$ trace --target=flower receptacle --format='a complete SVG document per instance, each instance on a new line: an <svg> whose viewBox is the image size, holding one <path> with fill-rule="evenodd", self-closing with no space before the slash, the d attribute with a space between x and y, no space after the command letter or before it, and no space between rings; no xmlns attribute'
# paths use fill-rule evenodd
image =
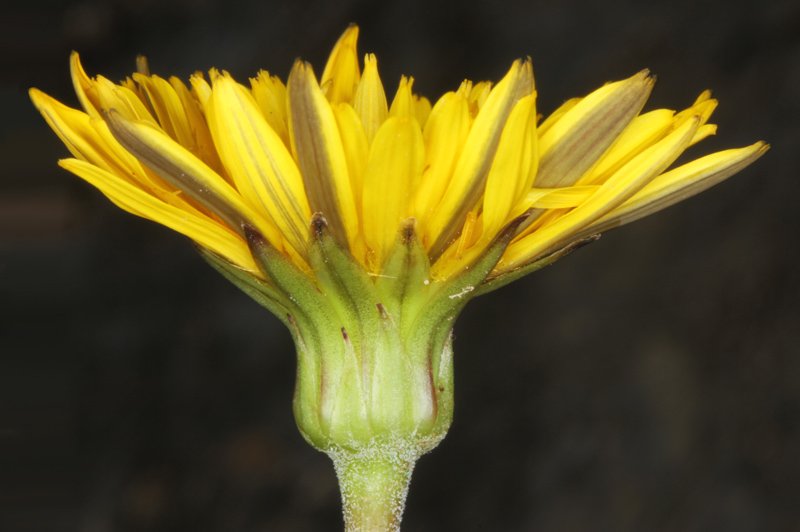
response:
<svg viewBox="0 0 800 532"><path fill-rule="evenodd" d="M404 338L390 314L384 309L381 313L381 329L375 336L359 336L334 323L328 332L295 323L293 333L297 347L298 369L294 401L295 418L304 437L315 447L326 452L347 450L357 452L372 445L400 441L403 447L413 446L420 455L432 449L444 437L451 423L453 410L453 370L452 347L449 330L444 335L421 332L411 338Z"/></svg>

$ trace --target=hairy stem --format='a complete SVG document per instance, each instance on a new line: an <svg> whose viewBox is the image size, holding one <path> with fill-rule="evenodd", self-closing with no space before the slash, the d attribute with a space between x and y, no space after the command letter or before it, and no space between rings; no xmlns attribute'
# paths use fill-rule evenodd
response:
<svg viewBox="0 0 800 532"><path fill-rule="evenodd" d="M412 448L401 445L376 445L360 451L337 451L329 454L333 460L340 486L346 532L392 532L399 531L409 484L416 459L418 455Z"/></svg>

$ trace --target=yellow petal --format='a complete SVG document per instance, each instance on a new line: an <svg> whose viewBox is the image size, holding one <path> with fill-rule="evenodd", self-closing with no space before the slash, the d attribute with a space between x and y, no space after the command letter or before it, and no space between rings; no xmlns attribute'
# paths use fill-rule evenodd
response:
<svg viewBox="0 0 800 532"><path fill-rule="evenodd" d="M424 128L432 109L430 101L425 97L421 97L417 95L414 95L414 101L415 113L417 120L422 128Z"/></svg>
<svg viewBox="0 0 800 532"><path fill-rule="evenodd" d="M111 131L118 142L164 180L191 197L201 205L217 215L234 231L242 231L243 224L251 224L257 228L274 243L281 243L280 235L269 222L250 208L230 185L194 155L178 144L159 129L146 122L133 122L112 111L108 116L107 121Z"/></svg>
<svg viewBox="0 0 800 532"><path fill-rule="evenodd" d="M425 152L426 160L424 174L414 201L414 214L421 228L426 227L428 218L432 215L433 210L439 203L445 191L472 124L468 101L462 93L450 92L442 96L433 108L424 128ZM432 242L428 242L423 245L429 246Z"/></svg>
<svg viewBox="0 0 800 532"><path fill-rule="evenodd" d="M360 72L357 49L357 42L359 31L358 26L351 24L341 36L335 45L330 55L323 72L320 83L321 89L331 103L352 102L355 91L360 79Z"/></svg>
<svg viewBox="0 0 800 532"><path fill-rule="evenodd" d="M369 151L369 144L360 119L350 104L346 103L340 103L332 106L341 138L353 191L356 207L361 208L361 195L363 184L363 175L367 162Z"/></svg>
<svg viewBox="0 0 800 532"><path fill-rule="evenodd" d="M530 61L515 61L507 74L492 90L476 117L443 198L430 219L426 234L427 240L433 243L430 249L431 256L437 258L445 248L455 240L464 222L466 215L476 204L482 195L487 177L506 121L514 106L519 100L533 91L533 79Z"/></svg>
<svg viewBox="0 0 800 532"><path fill-rule="evenodd" d="M88 162L104 170L117 174L121 178L171 204L187 206L183 199L174 194L174 190L157 177L145 169L111 134L106 123L101 118L93 118L85 113L68 107L35 89L31 89L30 96L35 106L39 109L46 121L75 157Z"/></svg>
<svg viewBox="0 0 800 532"><path fill-rule="evenodd" d="M283 141L287 147L290 146L287 118L286 99L286 88L282 81L276 76L271 76L267 71L260 71L256 78L250 78L251 91L264 117L270 126L279 136Z"/></svg>
<svg viewBox="0 0 800 532"><path fill-rule="evenodd" d="M707 90L698 96L693 105L676 115L676 119L674 127L678 127L682 122L689 119L693 116L698 116L700 120L700 127L697 132L691 143L692 145L716 133L716 125L707 123L719 103L716 99L711 98L711 92Z"/></svg>
<svg viewBox="0 0 800 532"><path fill-rule="evenodd" d="M388 251L396 241L401 222L409 217L411 193L416 187L421 175L424 162L424 144L421 131L415 119L407 117L391 117L379 129L372 144L364 176L363 201L363 228L365 241L372 254L367 262L373 271L378 271Z"/></svg>
<svg viewBox="0 0 800 532"><path fill-rule="evenodd" d="M576 207L585 201L600 189L598 185L588 185L586 186L575 186L560 188L545 189L539 188L533 188L528 192L524 203L529 207L543 209L563 209Z"/></svg>
<svg viewBox="0 0 800 532"><path fill-rule="evenodd" d="M415 116L416 112L416 108L412 91L413 81L413 77L402 76L395 96L389 110L389 116L396 117L408 117Z"/></svg>
<svg viewBox="0 0 800 532"><path fill-rule="evenodd" d="M680 126L683 122L690 120L695 116L699 117L700 123L702 125L707 123L719 103L716 99L711 98L711 91L705 90L698 96L692 106L682 111L676 115L676 127Z"/></svg>
<svg viewBox="0 0 800 532"><path fill-rule="evenodd" d="M73 51L70 55L70 67L73 84L74 89L83 108L91 117L100 117L100 102L97 95L93 80L87 75L80 61L79 53Z"/></svg>
<svg viewBox="0 0 800 532"><path fill-rule="evenodd" d="M706 123L717 106L717 101L710 98L710 91L704 91L696 100L692 106L676 114L672 111L664 109L655 110L641 115L634 118L611 147L590 172L583 176L577 183L582 184L601 183L628 161L647 147L690 120L699 120L699 127L690 144L692 145L715 133L716 125Z"/></svg>
<svg viewBox="0 0 800 532"><path fill-rule="evenodd" d="M573 98L566 101L547 117L538 127L539 136L543 136L547 131L571 109L580 102L583 98Z"/></svg>
<svg viewBox="0 0 800 532"><path fill-rule="evenodd" d="M595 222L589 228L589 232L599 232L631 222L654 213L697 194L719 183L753 163L769 149L768 145L761 141L747 147L716 152L683 165L658 176L623 204Z"/></svg>
<svg viewBox="0 0 800 532"><path fill-rule="evenodd" d="M547 253L552 249L573 239L579 231L614 209L628 199L673 162L688 145L697 128L699 120L695 119L686 123L659 142L632 159L602 185L585 202L530 234L519 239L508 247L499 266L500 270L511 270Z"/></svg>
<svg viewBox="0 0 800 532"><path fill-rule="evenodd" d="M361 119L368 139L371 142L380 126L388 116L387 100L384 89L378 73L377 59L374 54L366 54L364 61L364 71L356 91L353 102L354 109Z"/></svg>
<svg viewBox="0 0 800 532"><path fill-rule="evenodd" d="M156 76L145 76L136 72L132 77L143 90L151 107L154 111L159 124L165 132L182 145L191 151L196 152L195 140L184 109L181 100L171 85L165 80Z"/></svg>
<svg viewBox="0 0 800 532"><path fill-rule="evenodd" d="M146 121L154 125L158 123L137 93L127 87L112 83L110 80L99 76L95 84L97 92L101 110L106 111L113 109L128 120L133 120Z"/></svg>
<svg viewBox="0 0 800 532"><path fill-rule="evenodd" d="M598 159L642 108L652 88L653 80L646 70L625 80L608 84L583 98L567 111L548 129L540 136L539 143L540 162L535 184L539 187L553 187L570 185L576 182Z"/></svg>
<svg viewBox="0 0 800 532"><path fill-rule="evenodd" d="M64 105L43 92L34 88L29 90L29 95L32 101L50 127L76 158L90 162L107 170L116 170L114 162L108 155L100 144L96 133L91 125L89 115Z"/></svg>
<svg viewBox="0 0 800 532"><path fill-rule="evenodd" d="M503 130L494 160L486 182L486 187L483 202L483 240L488 244L494 236L508 221L512 209L526 192L532 155L531 128L535 128L535 93L521 99L513 109Z"/></svg>
<svg viewBox="0 0 800 532"><path fill-rule="evenodd" d="M170 185L166 183L151 171L145 167L128 151L122 146L112 134L106 121L99 118L90 118L90 124L104 157L111 163L110 170L147 192L170 204L182 206L189 208L183 197ZM95 165L105 169L103 164Z"/></svg>
<svg viewBox="0 0 800 532"><path fill-rule="evenodd" d="M307 229L311 216L301 175L291 155L281 139L267 123L248 90L227 76L219 76L213 83L211 99L209 105L209 121L213 138L223 163L240 193L254 208L270 217L272 222L298 253L304 253L307 237Z"/></svg>
<svg viewBox="0 0 800 532"><path fill-rule="evenodd" d="M374 55L365 56L362 73L357 50L358 28L352 25L342 34L332 50L318 83L309 64L297 61L286 83L262 71L244 88L218 69L192 75L189 84L152 75L145 57L137 57L137 72L115 84L104 77L89 78L75 52L70 59L72 82L85 113L66 107L33 89L30 96L51 127L77 159L62 164L97 187L121 208L172 227L229 260L259 275L243 236L251 226L304 272L311 274L305 250L309 219L323 214L330 232L370 274L380 275L388 251L396 245L399 227L415 227L433 279L449 278L471 268L497 233L512 240L492 274L496 278L511 270L517 271L594 234L645 216L712 186L754 161L768 148L763 144L716 153L663 173L686 148L717 132L709 120L717 104L709 91L702 92L691 106L677 113L662 109L638 115L654 83L646 71L565 102L541 122L537 116L531 61L516 61L500 83L464 81L457 90L440 98L435 104L413 93L413 78L403 76L389 106Z"/></svg>
<svg viewBox="0 0 800 532"><path fill-rule="evenodd" d="M196 149L196 154L211 168L218 173L223 173L222 165L213 142L205 117L203 109L187 86L179 78L172 76L169 81L180 99L186 115L190 131L193 136Z"/></svg>
<svg viewBox="0 0 800 532"><path fill-rule="evenodd" d="M705 124L698 128L698 130L695 135L692 139L690 145L693 145L703 140L708 137L716 134L717 130L716 124Z"/></svg>
<svg viewBox="0 0 800 532"><path fill-rule="evenodd" d="M482 81L474 84L469 84L468 99L473 116L476 116L487 100L492 90L492 83L488 81Z"/></svg>
<svg viewBox="0 0 800 532"><path fill-rule="evenodd" d="M475 244L480 234L484 232L481 227L482 223L481 218L477 215L475 211L470 211L467 215L462 231L455 245L448 249L448 252L452 251L452 254L447 253L439 260L435 266L437 272L447 262L452 262L453 270L446 275L438 275L439 278L448 277L458 269L463 268L466 264L461 264L466 252ZM473 255L477 256L478 252Z"/></svg>
<svg viewBox="0 0 800 532"><path fill-rule="evenodd" d="M318 86L310 65L297 61L290 73L288 87L290 137L305 184L305 188L312 212L321 212L326 218L333 235L342 243L355 241L358 230L358 221L353 191L341 138L333 111Z"/></svg>
<svg viewBox="0 0 800 532"><path fill-rule="evenodd" d="M662 137L673 125L675 112L667 109L658 109L638 116L632 120L612 146L597 163L594 168L578 181L581 184L590 184L601 183L633 157Z"/></svg>
<svg viewBox="0 0 800 532"><path fill-rule="evenodd" d="M201 73L196 73L190 76L190 84L194 95L201 107L205 110L207 103L211 96L211 87Z"/></svg>
<svg viewBox="0 0 800 532"><path fill-rule="evenodd" d="M211 219L195 215L161 201L125 181L115 174L106 171L86 162L74 159L68 159L58 162L62 167L82 178L97 188L121 207L134 214L149 219L187 236L202 246L224 257L241 268L257 274L258 270L243 238Z"/></svg>

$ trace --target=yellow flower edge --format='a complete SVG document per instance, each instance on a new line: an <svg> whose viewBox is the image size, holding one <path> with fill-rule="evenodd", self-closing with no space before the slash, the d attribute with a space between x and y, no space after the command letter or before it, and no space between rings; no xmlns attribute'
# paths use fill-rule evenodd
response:
<svg viewBox="0 0 800 532"><path fill-rule="evenodd" d="M324 215L332 235L370 275L379 278L400 230L411 224L431 262L432 282L447 280L469 269L506 227L523 214L526 218L488 277L491 281L511 275L575 242L658 211L713 186L752 163L769 148L764 142L711 154L675 167L673 163L686 149L717 131L709 121L717 102L705 90L690 107L679 111L659 109L641 113L655 80L645 71L606 85L583 97L571 99L539 121L531 60L516 60L499 83L465 81L433 102L413 92L413 78L403 76L389 101L373 54L367 54L362 65L357 50L358 26L350 26L336 43L318 81L310 64L297 60L286 82L263 70L243 85L221 70L195 74L187 81L151 75L143 57L138 60L139 71L120 83L86 75L75 52L70 61L73 82L82 110L72 109L36 89L29 90L32 101L74 157L60 161L62 167L92 184L120 208L168 227L268 284L249 249L244 226L256 228L267 242L301 270L309 273L310 222L316 212Z"/></svg>

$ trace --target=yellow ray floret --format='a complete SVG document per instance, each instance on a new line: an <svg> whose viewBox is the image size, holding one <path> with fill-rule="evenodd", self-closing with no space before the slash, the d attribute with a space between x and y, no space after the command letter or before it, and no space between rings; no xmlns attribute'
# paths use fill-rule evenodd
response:
<svg viewBox="0 0 800 532"><path fill-rule="evenodd" d="M364 71L356 90L353 100L354 109L361 119L369 142L373 139L378 129L388 115L388 107L385 92L378 72L377 59L373 54L366 54L364 61Z"/></svg>
<svg viewBox="0 0 800 532"><path fill-rule="evenodd" d="M530 61L516 61L503 79L492 90L481 107L466 138L461 154L452 174L449 178L443 198L433 214L425 231L425 239L429 244L432 256L437 257L450 245L458 234L467 214L477 203L483 195L485 182L497 149L502 131L506 121L519 100L533 92L533 79Z"/></svg>
<svg viewBox="0 0 800 532"><path fill-rule="evenodd" d="M333 103L346 102L352 101L357 86L360 79L360 67L358 59L357 42L359 30L357 26L351 25L341 36L334 47L330 55L321 77L320 85L327 98Z"/></svg>
<svg viewBox="0 0 800 532"><path fill-rule="evenodd" d="M412 193L417 189L421 177L424 160L424 144L421 130L415 118L406 116L396 116L386 120L377 133L371 147L364 177L362 212L363 212L363 233L366 244L371 253L368 264L373 271L379 270L384 258L397 239L397 233L402 221L409 217Z"/></svg>
<svg viewBox="0 0 800 532"><path fill-rule="evenodd" d="M531 60L517 60L498 83L466 81L433 101L415 93L413 77L402 76L389 103L374 54L366 54L359 63L358 28L351 25L337 41L318 81L310 64L297 60L286 82L262 70L245 87L220 70L194 74L188 81L152 75L145 59L138 59L138 71L120 83L86 74L76 53L69 58L72 79L81 111L64 105L35 89L29 91L34 104L74 157L60 162L64 168L89 182L121 208L174 229L240 268L269 281L257 267L247 243L248 231L258 231L268 244L309 275L310 226L315 214L323 215L332 236L368 272L378 278L403 228L413 227L432 264L433 281L448 279L470 268L503 233L510 241L490 277L495 278L519 270L581 239L646 216L713 186L756 160L768 149L765 143L710 154L670 169L682 152L717 131L709 121L717 103L706 90L686 109L641 111L655 83L647 70L569 100L539 121Z"/></svg>
<svg viewBox="0 0 800 532"><path fill-rule="evenodd" d="M310 65L297 61L290 73L287 94L289 113L289 128L294 154L305 183L312 211L324 213L333 233L343 242L352 241L357 237L358 223L355 200L343 145L333 110L318 85Z"/></svg>
<svg viewBox="0 0 800 532"><path fill-rule="evenodd" d="M213 90L208 109L212 135L224 166L239 191L254 209L266 215L297 253L304 252L307 221L311 214L300 172L285 144L262 116L249 91L234 81L226 74L213 80Z"/></svg>

